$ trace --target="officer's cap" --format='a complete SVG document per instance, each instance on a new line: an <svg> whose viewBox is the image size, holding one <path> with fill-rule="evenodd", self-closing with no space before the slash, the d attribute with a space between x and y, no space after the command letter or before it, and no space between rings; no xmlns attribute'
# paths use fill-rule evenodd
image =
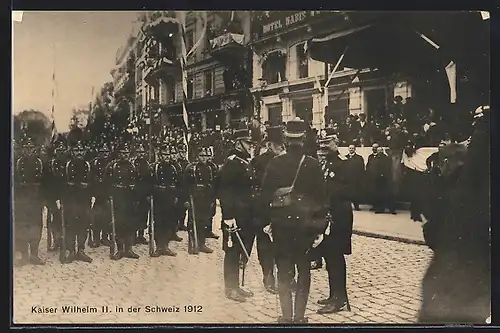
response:
<svg viewBox="0 0 500 333"><path fill-rule="evenodd" d="M248 127L245 123L241 123L237 130L234 131L233 135L233 139L236 140L242 140L251 141L251 135L250 131Z"/></svg>
<svg viewBox="0 0 500 333"><path fill-rule="evenodd" d="M285 136L288 138L300 138L304 136L306 131L306 124L301 118L297 117L295 119L291 120L286 123Z"/></svg>

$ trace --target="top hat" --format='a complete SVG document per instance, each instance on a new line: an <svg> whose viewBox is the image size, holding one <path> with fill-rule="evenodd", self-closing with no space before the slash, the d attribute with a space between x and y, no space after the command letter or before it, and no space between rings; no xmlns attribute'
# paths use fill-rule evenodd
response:
<svg viewBox="0 0 500 333"><path fill-rule="evenodd" d="M267 141L278 144L282 144L283 142L283 132L281 127L279 126L271 126L266 129L267 135Z"/></svg>
<svg viewBox="0 0 500 333"><path fill-rule="evenodd" d="M302 138L305 134L307 128L306 124L301 118L297 117L295 119L291 120L286 123L285 136L288 138Z"/></svg>
<svg viewBox="0 0 500 333"><path fill-rule="evenodd" d="M241 124L238 129L234 131L233 135L233 139L236 140L244 140L251 141L251 134L249 128L245 125L247 124Z"/></svg>

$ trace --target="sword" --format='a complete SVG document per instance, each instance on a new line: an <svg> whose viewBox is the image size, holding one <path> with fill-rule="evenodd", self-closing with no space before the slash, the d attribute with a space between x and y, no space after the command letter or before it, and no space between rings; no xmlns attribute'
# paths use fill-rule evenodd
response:
<svg viewBox="0 0 500 333"><path fill-rule="evenodd" d="M197 254L198 252L199 254L199 243L197 231L197 227L196 220L194 204L194 200L192 195L190 195L190 204L192 212L192 221L193 231L192 229L193 237L193 253Z"/></svg>
<svg viewBox="0 0 500 333"><path fill-rule="evenodd" d="M154 210L154 199L152 194L150 197L150 209L148 213L148 222L149 228L148 232L149 240L149 253L151 257L154 256L155 250L155 231Z"/></svg>
<svg viewBox="0 0 500 333"><path fill-rule="evenodd" d="M63 203L64 202L60 201L60 205L61 223L61 235L60 254L60 262L63 263L66 261L66 231L64 215L64 208Z"/></svg>
<svg viewBox="0 0 500 333"><path fill-rule="evenodd" d="M113 196L108 197L110 201L111 219L111 235L110 254L110 258L112 259L116 257L117 253L117 249L118 247L116 241L116 227L115 220L114 203Z"/></svg>
<svg viewBox="0 0 500 333"><path fill-rule="evenodd" d="M247 247L245 247L240 235L238 232L239 229L235 228L230 232L235 234L240 245L247 260L247 263L250 259L249 255L246 248ZM243 263L242 272L242 286L244 286L245 280L245 274L246 262Z"/></svg>

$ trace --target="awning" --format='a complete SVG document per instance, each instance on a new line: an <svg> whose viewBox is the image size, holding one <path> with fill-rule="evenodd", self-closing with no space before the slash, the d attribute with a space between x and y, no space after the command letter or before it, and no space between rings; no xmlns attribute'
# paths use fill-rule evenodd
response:
<svg viewBox="0 0 500 333"><path fill-rule="evenodd" d="M375 68L388 73L421 71L426 69L431 70L442 68L449 62L446 53L440 51L440 46L431 40L423 38L419 32L407 27L398 27L391 24L375 23L336 32L318 38L314 38L310 41L308 49L311 57L316 60L332 64L336 63L347 47L347 51L342 62L343 66L356 69Z"/></svg>
<svg viewBox="0 0 500 333"><path fill-rule="evenodd" d="M452 60L458 63L462 60L473 63L472 58L480 60L485 53L489 54L488 21L484 21L478 12L398 12L396 13L381 13L378 18L366 24L335 32L310 40L308 48L310 56L316 60L333 64L337 62L344 50L349 47L341 65L352 68L377 68L383 71L393 73L397 72L422 74L422 71L435 71L443 68Z"/></svg>

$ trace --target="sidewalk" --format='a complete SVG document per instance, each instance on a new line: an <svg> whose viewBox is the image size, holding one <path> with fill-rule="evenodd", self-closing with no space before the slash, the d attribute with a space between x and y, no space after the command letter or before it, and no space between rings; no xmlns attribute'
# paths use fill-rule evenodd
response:
<svg viewBox="0 0 500 333"><path fill-rule="evenodd" d="M408 210L398 210L396 215L388 214L376 214L368 210L371 207L367 205L360 205L361 211L353 211L354 215L353 234L375 238L379 238L413 244L425 245L421 224L420 222L415 222L410 219L410 214ZM214 220L217 229L220 225L220 217ZM220 216L220 205L217 201L217 210Z"/></svg>
<svg viewBox="0 0 500 333"><path fill-rule="evenodd" d="M361 206L362 211L354 211L354 218L353 233L364 236L386 239L421 245L425 245L422 230L421 223L412 221L410 218L410 212L403 210L398 211L396 215L388 214L376 214L369 211L369 206Z"/></svg>

